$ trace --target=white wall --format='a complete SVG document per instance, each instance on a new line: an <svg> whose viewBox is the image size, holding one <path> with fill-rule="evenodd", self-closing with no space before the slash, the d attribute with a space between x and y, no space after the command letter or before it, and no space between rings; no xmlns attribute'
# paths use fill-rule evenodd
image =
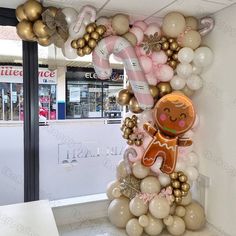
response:
<svg viewBox="0 0 236 236"><path fill-rule="evenodd" d="M210 178L210 186L207 190L207 214L208 220L222 231L222 235L235 235L236 231L236 226L235 222L236 216L236 149L236 141L235 137L236 131L236 7L235 5L220 12L215 15L216 25L214 30L206 39L206 44L211 47L215 55L214 63L203 76L205 83L204 89L195 96L195 102L199 113L201 117L201 125L197 134L197 139L196 147L201 157L200 164L200 172Z"/></svg>

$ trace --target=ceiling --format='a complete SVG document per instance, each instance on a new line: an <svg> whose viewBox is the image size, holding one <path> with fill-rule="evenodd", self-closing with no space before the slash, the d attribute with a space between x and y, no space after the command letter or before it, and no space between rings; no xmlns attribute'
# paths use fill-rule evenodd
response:
<svg viewBox="0 0 236 236"><path fill-rule="evenodd" d="M179 11L186 15L192 15L198 17L209 15L219 11L231 5L236 3L236 0L79 0L43 0L44 5L51 5L63 7L72 6L78 10L83 6L88 4L96 7L98 12L98 17L103 15L110 16L116 13L120 12L129 14L131 16L131 20L141 19L152 20L155 18L163 17L167 12L174 11ZM0 7L16 8L20 4L25 2L25 0L14 0L8 1L4 0L0 0Z"/></svg>

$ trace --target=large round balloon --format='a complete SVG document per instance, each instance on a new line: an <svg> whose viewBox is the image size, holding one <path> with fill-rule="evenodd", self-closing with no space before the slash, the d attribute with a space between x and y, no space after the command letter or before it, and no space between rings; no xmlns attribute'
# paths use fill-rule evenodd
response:
<svg viewBox="0 0 236 236"><path fill-rule="evenodd" d="M201 67L206 67L210 65L212 63L213 59L213 53L210 48L206 47L201 47L197 49L196 49L193 62L194 62L195 65Z"/></svg>
<svg viewBox="0 0 236 236"><path fill-rule="evenodd" d="M106 194L109 200L111 200L115 199L115 198L112 193L115 188L119 187L120 183L119 181L113 181L111 182L107 185L107 189Z"/></svg>
<svg viewBox="0 0 236 236"><path fill-rule="evenodd" d="M40 18L41 15L43 11L43 7L42 4L35 0L28 0L28 1L24 3L23 9L25 16L26 14L27 19L31 20L29 21L34 21Z"/></svg>
<svg viewBox="0 0 236 236"><path fill-rule="evenodd" d="M149 176L147 177L141 181L140 188L141 188L141 192L144 193L159 193L161 189L161 186L159 181L156 177L152 176Z"/></svg>
<svg viewBox="0 0 236 236"><path fill-rule="evenodd" d="M152 215L156 218L158 219L162 219L168 216L170 212L170 207L169 203L165 197L163 197L155 196L151 201L149 205L149 210Z"/></svg>
<svg viewBox="0 0 236 236"><path fill-rule="evenodd" d="M166 35L170 37L176 37L181 33L183 32L186 26L186 24L185 19L183 15L177 12L172 12L168 14L164 17L162 28L165 34Z"/></svg>
<svg viewBox="0 0 236 236"><path fill-rule="evenodd" d="M167 229L170 234L175 236L179 236L183 235L183 234L185 231L185 223L182 218L181 218L177 216L173 216L173 220L174 220L172 225L167 226Z"/></svg>
<svg viewBox="0 0 236 236"><path fill-rule="evenodd" d="M194 49L198 48L201 43L201 36L198 31L192 30L191 30L186 33L185 33L183 37L180 41L181 46L186 47L188 47Z"/></svg>
<svg viewBox="0 0 236 236"><path fill-rule="evenodd" d="M150 214L146 215L148 216L148 222L149 220L148 226L145 227L144 230L148 235L152 236L156 236L160 234L162 232L164 225L162 221L163 220L157 219Z"/></svg>
<svg viewBox="0 0 236 236"><path fill-rule="evenodd" d="M146 214L148 210L148 206L146 202L145 204L144 201L137 196L131 200L129 206L131 213L136 216L140 216Z"/></svg>
<svg viewBox="0 0 236 236"><path fill-rule="evenodd" d="M143 232L143 228L139 223L138 219L134 218L130 220L129 220L126 226L126 231L129 236L141 236Z"/></svg>

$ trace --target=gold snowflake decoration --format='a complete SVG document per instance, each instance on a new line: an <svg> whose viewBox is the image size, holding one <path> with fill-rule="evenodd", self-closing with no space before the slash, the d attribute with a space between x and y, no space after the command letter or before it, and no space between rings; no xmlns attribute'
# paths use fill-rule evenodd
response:
<svg viewBox="0 0 236 236"><path fill-rule="evenodd" d="M157 32L153 35L151 35L149 36L145 34L144 37L142 44L141 42L141 47L143 48L146 53L146 54L150 54L152 52L156 52L161 50L162 43L163 43L160 36L159 36Z"/></svg>

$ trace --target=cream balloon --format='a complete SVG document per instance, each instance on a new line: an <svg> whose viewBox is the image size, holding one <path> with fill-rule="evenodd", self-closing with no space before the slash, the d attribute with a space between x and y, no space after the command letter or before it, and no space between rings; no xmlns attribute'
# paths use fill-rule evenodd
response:
<svg viewBox="0 0 236 236"><path fill-rule="evenodd" d="M116 175L117 179L123 178L127 176L128 174L126 168L126 164L124 160L121 160L118 164L116 168Z"/></svg>
<svg viewBox="0 0 236 236"><path fill-rule="evenodd" d="M180 90L184 88L186 84L186 80L177 75L175 75L170 82L170 84L173 90Z"/></svg>
<svg viewBox="0 0 236 236"><path fill-rule="evenodd" d="M188 86L186 86L180 91L183 92L187 97L191 97L194 93L193 89L192 91Z"/></svg>
<svg viewBox="0 0 236 236"><path fill-rule="evenodd" d="M186 211L184 207L182 206L177 206L175 212L176 215L180 217L184 217L186 213Z"/></svg>
<svg viewBox="0 0 236 236"><path fill-rule="evenodd" d="M161 186L165 187L170 184L171 180L169 176L170 175L168 175L164 173L160 173L158 177L159 183L160 181Z"/></svg>
<svg viewBox="0 0 236 236"><path fill-rule="evenodd" d="M111 182L107 185L107 189L106 194L109 200L111 200L115 199L115 198L112 193L115 188L119 187L120 183L119 181L113 181Z"/></svg>
<svg viewBox="0 0 236 236"><path fill-rule="evenodd" d="M201 42L201 36L198 31L192 30L191 30L184 34L184 35L181 41L180 42L181 46L184 47L188 47L194 49L198 48L200 46Z"/></svg>
<svg viewBox="0 0 236 236"><path fill-rule="evenodd" d="M160 183L156 177L152 176L149 176L145 178L141 181L140 188L142 193L159 193L161 189L161 187Z"/></svg>
<svg viewBox="0 0 236 236"><path fill-rule="evenodd" d="M65 57L69 59L76 59L78 57L77 52L77 50L71 47L71 43L73 40L72 38L68 38L68 39L65 43L62 49L62 52Z"/></svg>
<svg viewBox="0 0 236 236"><path fill-rule="evenodd" d="M192 65L188 63L189 64L185 63L187 64L180 63L180 65L179 63L176 69L177 73L177 75L180 77L184 79L188 78L192 73Z"/></svg>
<svg viewBox="0 0 236 236"><path fill-rule="evenodd" d="M203 81L201 77L199 75L193 74L187 79L186 85L187 83L187 85L190 89L195 91L200 89L203 85Z"/></svg>
<svg viewBox="0 0 236 236"><path fill-rule="evenodd" d="M182 63L189 63L193 60L194 56L194 52L193 49L192 49L188 47L185 47L181 49L180 50L178 53L178 60Z"/></svg>
<svg viewBox="0 0 236 236"><path fill-rule="evenodd" d="M198 155L194 152L190 152L187 156L186 161L187 159L188 166L190 166L194 167L198 166L199 160L199 159Z"/></svg>
<svg viewBox="0 0 236 236"><path fill-rule="evenodd" d="M125 228L128 222L133 216L130 211L129 208L129 199L128 199L124 197L119 197L121 198L114 199L110 204L108 208L108 217L112 224L120 228Z"/></svg>
<svg viewBox="0 0 236 236"><path fill-rule="evenodd" d="M193 30L198 30L198 19L194 18L196 17L190 16L185 18L186 23L186 27L189 27Z"/></svg>
<svg viewBox="0 0 236 236"><path fill-rule="evenodd" d="M155 196L150 202L149 206L149 210L152 215L156 218L158 219L162 219L168 216L170 212L170 207L169 203L165 197L163 197Z"/></svg>
<svg viewBox="0 0 236 236"><path fill-rule="evenodd" d="M196 66L193 62L192 67L193 72L191 73L196 74L201 74L203 69L201 68L203 67Z"/></svg>
<svg viewBox="0 0 236 236"><path fill-rule="evenodd" d="M183 219L177 216L173 216L173 224L169 226L167 226L167 229L170 234L175 236L179 236L183 235L184 231L185 233L186 226L185 228L185 223Z"/></svg>
<svg viewBox="0 0 236 236"><path fill-rule="evenodd" d="M167 226L169 226L173 224L174 220L172 215L169 215L163 219L164 224Z"/></svg>
<svg viewBox="0 0 236 236"><path fill-rule="evenodd" d="M69 25L77 20L78 13L75 9L70 7L65 7L67 8L62 9L62 13L65 15L65 19L68 25Z"/></svg>
<svg viewBox="0 0 236 236"><path fill-rule="evenodd" d="M212 63L213 59L213 53L211 49L207 47L199 47L199 48L195 50L194 58L193 61L196 66L202 67L206 67L210 65Z"/></svg>
<svg viewBox="0 0 236 236"><path fill-rule="evenodd" d="M192 201L192 195L190 191L189 191L187 195L184 197L182 197L182 200L180 204L179 205L185 206L189 205Z"/></svg>
<svg viewBox="0 0 236 236"><path fill-rule="evenodd" d="M147 166L146 168L145 166L140 163L142 162L137 162L133 164L132 169L133 175L137 178L142 179L149 175L150 170Z"/></svg>
<svg viewBox="0 0 236 236"><path fill-rule="evenodd" d="M186 26L186 24L185 19L183 15L177 12L170 12L172 13L168 13L164 18L162 26L162 29L165 34L166 35L170 37L176 37L181 33L183 32Z"/></svg>
<svg viewBox="0 0 236 236"><path fill-rule="evenodd" d="M144 215L140 216L138 220L139 220L139 224L143 227L147 227L149 223L149 219L147 215Z"/></svg>
<svg viewBox="0 0 236 236"><path fill-rule="evenodd" d="M183 219L184 219L186 226L187 229L192 230L200 230L205 224L206 220L204 210L202 206L198 203L196 202L192 202L191 204L186 207L186 213Z"/></svg>
<svg viewBox="0 0 236 236"><path fill-rule="evenodd" d="M195 167L190 166L186 168L185 173L189 180L193 181L197 180L198 176L199 176L199 172L198 171Z"/></svg>
<svg viewBox="0 0 236 236"><path fill-rule="evenodd" d="M164 227L162 220L154 218L151 214L146 215L148 216L148 220L149 222L148 226L144 228L144 230L148 235L153 236L159 235L162 231Z"/></svg>
<svg viewBox="0 0 236 236"><path fill-rule="evenodd" d="M135 197L131 200L129 204L129 208L132 214L136 216L140 216L146 214L148 210L148 205L141 199L137 196Z"/></svg>
<svg viewBox="0 0 236 236"><path fill-rule="evenodd" d="M117 198L121 197L122 193L121 194L121 189L118 187L117 187L113 189L112 194L114 198Z"/></svg>
<svg viewBox="0 0 236 236"><path fill-rule="evenodd" d="M139 223L138 219L134 218L132 219L130 219L127 224L126 227L126 231L129 236L141 236L143 232L143 228Z"/></svg>

